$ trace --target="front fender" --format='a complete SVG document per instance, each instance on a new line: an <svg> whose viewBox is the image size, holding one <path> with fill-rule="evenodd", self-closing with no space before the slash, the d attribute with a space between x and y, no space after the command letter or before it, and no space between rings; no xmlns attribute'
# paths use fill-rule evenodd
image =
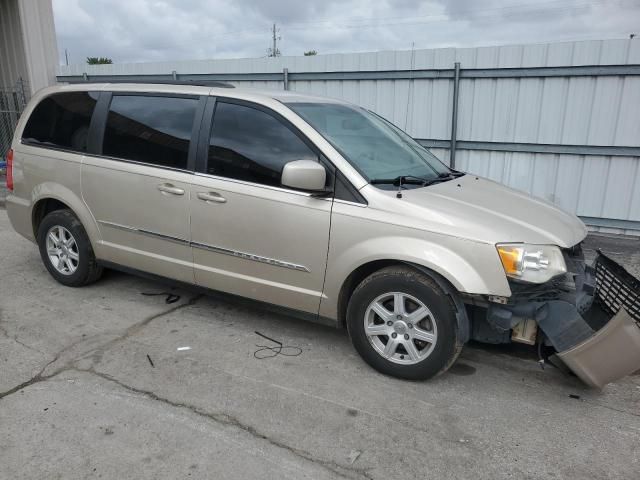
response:
<svg viewBox="0 0 640 480"><path fill-rule="evenodd" d="M321 305L321 315L337 318L337 302L341 287L352 272L368 263L382 260L409 263L434 271L443 277L459 292L474 294L487 294L505 296L511 295L507 280L494 246L458 238L437 235L438 239L427 239L414 237L390 236L371 238L352 244L343 249L339 249L339 254L334 257L330 255L324 292L326 299Z"/></svg>

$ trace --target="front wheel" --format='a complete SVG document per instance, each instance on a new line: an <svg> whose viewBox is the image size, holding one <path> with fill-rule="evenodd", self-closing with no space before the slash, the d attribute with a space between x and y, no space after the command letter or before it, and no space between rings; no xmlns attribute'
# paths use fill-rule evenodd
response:
<svg viewBox="0 0 640 480"><path fill-rule="evenodd" d="M366 362L378 371L392 376L414 380L427 379L445 371L452 365L463 347L459 342L455 307L451 299L430 275L405 267L389 267L369 275L353 292L347 311L347 326L353 345Z"/></svg>

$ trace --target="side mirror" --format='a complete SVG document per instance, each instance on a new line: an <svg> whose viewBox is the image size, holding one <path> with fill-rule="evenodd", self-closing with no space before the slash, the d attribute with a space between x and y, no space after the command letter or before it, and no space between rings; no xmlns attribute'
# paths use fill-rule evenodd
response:
<svg viewBox="0 0 640 480"><path fill-rule="evenodd" d="M296 160L285 164L282 172L281 181L282 185L301 190L317 192L325 190L326 174L326 170L320 163L310 160Z"/></svg>

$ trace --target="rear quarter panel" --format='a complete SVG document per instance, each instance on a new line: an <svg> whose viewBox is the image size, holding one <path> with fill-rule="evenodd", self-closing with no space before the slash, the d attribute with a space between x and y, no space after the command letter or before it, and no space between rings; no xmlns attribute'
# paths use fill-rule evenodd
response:
<svg viewBox="0 0 640 480"><path fill-rule="evenodd" d="M76 215L83 225L93 245L96 246L99 233L95 222L81 197L81 175L82 155L56 150L38 147L17 143L14 147L14 192L7 197L7 212L14 229L23 236L35 242L35 234L32 221L33 209L39 200L50 198L58 200L68 206Z"/></svg>

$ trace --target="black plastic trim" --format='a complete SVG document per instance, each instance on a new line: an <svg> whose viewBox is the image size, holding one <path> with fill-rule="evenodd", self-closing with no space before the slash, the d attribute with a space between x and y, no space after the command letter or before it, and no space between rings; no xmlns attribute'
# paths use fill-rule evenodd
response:
<svg viewBox="0 0 640 480"><path fill-rule="evenodd" d="M340 170L337 170L334 191L335 192L334 197L336 199L364 205L368 205L366 198L357 190Z"/></svg>
<svg viewBox="0 0 640 480"><path fill-rule="evenodd" d="M178 98L193 99L197 99L201 97L201 95L195 94L190 94L167 92L144 91L114 90L108 90L114 96L134 96L157 97L165 97Z"/></svg>
<svg viewBox="0 0 640 480"><path fill-rule="evenodd" d="M449 281L439 274L424 266L410 262L402 262L417 269L432 278L444 292L447 296L448 295L454 304L456 312L456 320L458 327L458 339L463 344L470 340L472 331L471 324L465 305L459 293Z"/></svg>
<svg viewBox="0 0 640 480"><path fill-rule="evenodd" d="M191 172L195 171L196 165L198 146L198 142L200 130L203 118L203 114L206 106L207 100L207 96L200 96L198 100L198 104L195 111L188 153L187 168Z"/></svg>
<svg viewBox="0 0 640 480"><path fill-rule="evenodd" d="M97 104L94 110L90 125L87 148L87 154L102 155L102 146L108 111L111 100L111 92L106 92L102 91L99 95Z"/></svg>
<svg viewBox="0 0 640 480"><path fill-rule="evenodd" d="M206 174L208 159L208 153L210 134L213 122L213 116L216 104L216 97L210 96L206 99L206 103L198 134L197 143L196 166L195 172Z"/></svg>

